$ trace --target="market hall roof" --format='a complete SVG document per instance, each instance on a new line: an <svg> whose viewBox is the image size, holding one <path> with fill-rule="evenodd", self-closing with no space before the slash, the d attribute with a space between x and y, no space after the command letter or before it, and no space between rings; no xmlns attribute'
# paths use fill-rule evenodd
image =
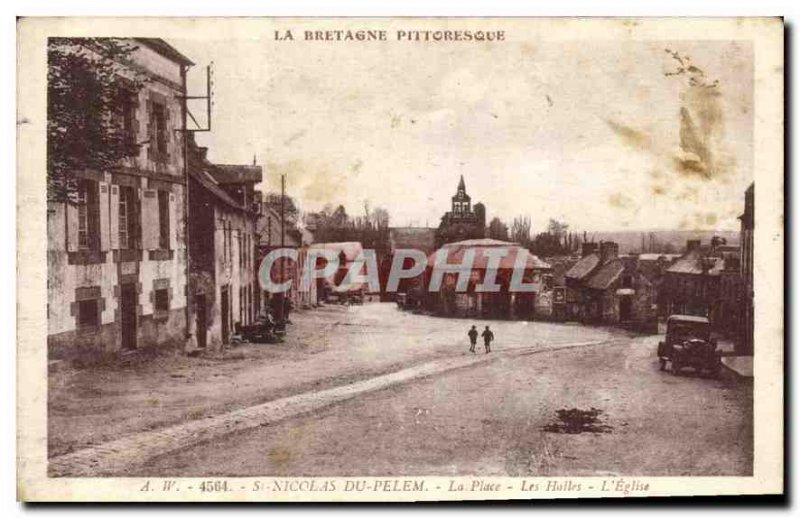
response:
<svg viewBox="0 0 800 518"><path fill-rule="evenodd" d="M485 239L474 239L444 244L439 250L447 250L447 262L451 264L461 263L467 250L475 250L475 254L472 269L484 269L488 267L489 258L480 251L485 249L500 248L506 248L513 251L500 258L498 269L513 269L520 254L525 254L525 269L551 269L550 265L539 258L517 243L484 238ZM428 267L433 267L438 250L428 257Z"/></svg>

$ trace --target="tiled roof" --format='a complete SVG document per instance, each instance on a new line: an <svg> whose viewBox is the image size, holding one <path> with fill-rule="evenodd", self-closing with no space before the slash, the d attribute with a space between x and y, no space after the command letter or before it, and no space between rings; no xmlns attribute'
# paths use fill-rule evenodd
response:
<svg viewBox="0 0 800 518"><path fill-rule="evenodd" d="M581 280L592 272L597 267L600 262L600 256L594 253L582 258L565 273L566 277L572 279Z"/></svg>
<svg viewBox="0 0 800 518"><path fill-rule="evenodd" d="M217 182L221 184L238 183L258 183L262 181L262 167L253 165L218 164L214 164L214 169L212 173Z"/></svg>
<svg viewBox="0 0 800 518"><path fill-rule="evenodd" d="M472 269L487 269L489 259L482 251L483 249L500 248L506 248L511 252L500 258L498 268L503 269L513 269L520 254L525 254L525 269L550 269L550 265L531 253L519 244L491 239L472 239L443 245L441 249L448 250L448 263L454 264L461 263L467 250L474 250L475 254ZM428 257L428 267L434 267L436 252Z"/></svg>
<svg viewBox="0 0 800 518"><path fill-rule="evenodd" d="M250 207L245 207L232 198L219 184L217 177L217 166L216 165L201 157L196 146L190 142L190 149L188 154L189 162L188 172L190 176L196 180L199 184L225 204L233 208L241 210L250 211Z"/></svg>
<svg viewBox="0 0 800 518"><path fill-rule="evenodd" d="M615 281L617 280L624 270L624 265L620 259L613 259L605 264L595 273L590 277L586 283L586 286L591 289L606 290Z"/></svg>
<svg viewBox="0 0 800 518"><path fill-rule="evenodd" d="M704 272L708 275L718 275L724 267L724 259L721 257L711 257L699 250L691 250L679 259L671 266L666 271L670 273L700 275L704 273L702 262L707 260L709 268Z"/></svg>

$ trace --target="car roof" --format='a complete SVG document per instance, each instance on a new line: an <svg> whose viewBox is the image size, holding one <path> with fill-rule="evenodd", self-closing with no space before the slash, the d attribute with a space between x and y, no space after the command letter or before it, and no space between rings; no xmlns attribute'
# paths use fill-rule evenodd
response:
<svg viewBox="0 0 800 518"><path fill-rule="evenodd" d="M690 315L672 315L668 318L668 322L686 322L701 323L708 324L709 320L705 317L702 317Z"/></svg>

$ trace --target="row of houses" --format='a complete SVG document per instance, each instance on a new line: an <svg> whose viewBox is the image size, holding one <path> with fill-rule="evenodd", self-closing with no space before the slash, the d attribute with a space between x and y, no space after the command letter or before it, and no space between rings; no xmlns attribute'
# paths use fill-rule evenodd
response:
<svg viewBox="0 0 800 518"><path fill-rule="evenodd" d="M262 168L254 164L212 164L207 149L196 144L192 131L186 131L186 75L193 62L163 40L137 37L126 67L148 78L140 89L129 94L124 124L132 143L130 155L109 171L77 170L75 200L49 202L47 216L48 303L47 310L49 357L90 360L142 350L176 350L188 352L218 349L228 343L239 327L254 323L270 304L258 287L257 271L260 258L277 243L304 248L303 238L288 230L281 239L280 217L264 203L256 187L262 180ZM292 293L298 303L315 301L315 295Z"/></svg>
<svg viewBox="0 0 800 518"><path fill-rule="evenodd" d="M520 249L529 255L524 278L534 281L535 289L528 293L513 293L507 285L513 264L501 264L498 274L502 289L497 293L480 293L474 289L485 277L485 264L475 263L467 291L455 290L455 274L445 277L444 286L434 294L426 291L430 270L415 279L404 279L400 286L402 304L423 308L442 316L532 319L582 322L586 324L620 326L644 332L657 332L659 320L675 313L708 317L715 331L731 337L741 353L752 354L753 318L753 185L746 190L738 245L728 245L723 239L714 238L708 243L688 239L683 253L643 253L621 254L616 242L583 242L580 257L549 257L541 259L523 249L520 244L477 238L439 244L443 227L447 227L454 214L469 214L470 206L462 178L453 201L453 210L446 214L439 229L417 228L391 229L389 260L398 248L412 248L424 251L431 265L437 248L448 250L449 262L458 263L464 250L471 247L480 258L486 249L501 246L515 250Z"/></svg>

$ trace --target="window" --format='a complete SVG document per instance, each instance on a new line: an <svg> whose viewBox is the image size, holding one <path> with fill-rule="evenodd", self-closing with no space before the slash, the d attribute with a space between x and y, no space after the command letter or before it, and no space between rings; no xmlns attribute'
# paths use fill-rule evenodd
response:
<svg viewBox="0 0 800 518"><path fill-rule="evenodd" d="M100 316L98 303L98 299L87 299L78 301L78 312L77 323L79 328L87 328L98 327L100 322Z"/></svg>
<svg viewBox="0 0 800 518"><path fill-rule="evenodd" d="M161 289L156 289L154 292L154 310L157 312L169 311L169 291L166 287Z"/></svg>
<svg viewBox="0 0 800 518"><path fill-rule="evenodd" d="M151 137L153 140L151 143L155 150L155 159L162 162L166 161L167 157L168 130L167 127L167 111L165 105L160 103L154 102L152 106L151 122L152 128L152 133Z"/></svg>
<svg viewBox="0 0 800 518"><path fill-rule="evenodd" d="M159 230L159 248L163 250L168 250L170 246L169 195L169 191L158 191Z"/></svg>
<svg viewBox="0 0 800 518"><path fill-rule="evenodd" d="M132 187L121 186L119 194L119 208L118 212L119 230L119 249L137 248L136 236L137 210L137 201Z"/></svg>
<svg viewBox="0 0 800 518"><path fill-rule="evenodd" d="M137 144L138 140L137 135L136 113L138 101L136 92L127 88L122 87L119 94L120 104L119 104L124 143L129 156L134 156L139 153Z"/></svg>
<svg viewBox="0 0 800 518"><path fill-rule="evenodd" d="M237 233L238 256L239 267L243 269L244 261L244 242L243 237L241 233Z"/></svg>
<svg viewBox="0 0 800 518"><path fill-rule="evenodd" d="M97 187L96 182L85 180L81 180L78 185L78 189L77 196L78 206L77 210L78 214L78 247L82 250L94 250L99 248L99 209Z"/></svg>

